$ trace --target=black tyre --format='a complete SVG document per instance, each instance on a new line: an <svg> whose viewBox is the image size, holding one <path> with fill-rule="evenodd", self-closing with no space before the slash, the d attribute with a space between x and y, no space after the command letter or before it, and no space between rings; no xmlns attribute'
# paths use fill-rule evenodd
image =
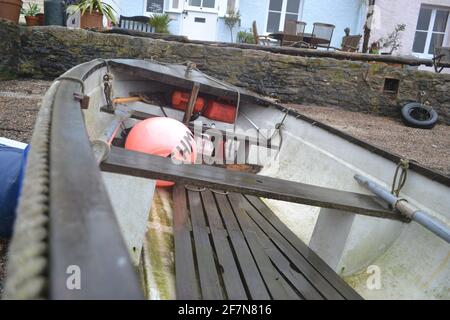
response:
<svg viewBox="0 0 450 320"><path fill-rule="evenodd" d="M408 103L403 107L401 111L402 117L406 125L416 128L427 129L432 129L436 124L438 120L438 115L436 111L432 108L422 104L418 103Z"/></svg>

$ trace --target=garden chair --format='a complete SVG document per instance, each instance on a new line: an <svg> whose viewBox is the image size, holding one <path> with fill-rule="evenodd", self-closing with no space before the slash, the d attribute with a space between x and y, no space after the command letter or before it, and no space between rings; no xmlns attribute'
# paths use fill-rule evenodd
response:
<svg viewBox="0 0 450 320"><path fill-rule="evenodd" d="M309 47L309 44L303 41L303 37L307 23L300 21L290 20L286 20L283 33L284 33L283 41L282 45L301 47Z"/></svg>
<svg viewBox="0 0 450 320"><path fill-rule="evenodd" d="M350 52L357 52L359 49L359 44L361 40L362 36L363 35L349 35L343 37L341 47L342 48L338 49L339 51Z"/></svg>
<svg viewBox="0 0 450 320"><path fill-rule="evenodd" d="M256 45L270 45L270 38L267 36L261 36L258 34L256 22L255 20L252 25L252 29L254 38L254 41Z"/></svg>
<svg viewBox="0 0 450 320"><path fill-rule="evenodd" d="M331 42L335 27L335 25L323 23L314 23L313 31L312 33L313 37L310 44L313 48L325 48L328 50L330 47Z"/></svg>
<svg viewBox="0 0 450 320"><path fill-rule="evenodd" d="M450 47L436 47L434 51L433 63L435 70L437 73L441 73L444 68L448 67L449 64L450 66Z"/></svg>

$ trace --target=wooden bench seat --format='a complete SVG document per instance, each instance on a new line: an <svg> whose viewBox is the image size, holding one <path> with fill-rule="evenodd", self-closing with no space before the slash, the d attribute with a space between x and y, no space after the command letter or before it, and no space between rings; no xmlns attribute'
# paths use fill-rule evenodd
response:
<svg viewBox="0 0 450 320"><path fill-rule="evenodd" d="M174 208L174 227L176 290L177 298L190 300L205 299L221 300L226 299L256 299L260 300L277 299L283 300L302 299L320 300L325 299L341 300L362 298L350 287L322 260L287 228L259 198L235 193L226 193L205 188L196 189L178 184L173 190Z"/></svg>

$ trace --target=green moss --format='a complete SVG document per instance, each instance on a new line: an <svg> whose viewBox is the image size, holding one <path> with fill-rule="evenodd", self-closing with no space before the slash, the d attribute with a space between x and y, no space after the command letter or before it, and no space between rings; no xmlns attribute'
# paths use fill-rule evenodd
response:
<svg viewBox="0 0 450 320"><path fill-rule="evenodd" d="M171 226L171 222L166 211L164 207L164 204L159 190L157 190L154 197L153 202L152 209L152 213L150 217L150 222L155 222L160 224L164 226ZM152 214L155 213L157 214Z"/></svg>
<svg viewBox="0 0 450 320"><path fill-rule="evenodd" d="M9 69L4 68L0 68L0 80L10 80L15 79L17 78L17 74L13 72Z"/></svg>
<svg viewBox="0 0 450 320"><path fill-rule="evenodd" d="M169 282L174 274L174 268L171 255L174 249L174 242L172 234L158 231L157 229L151 228L147 234L147 242L149 246L149 250L150 260L152 268L152 272L155 284L162 300L171 298L171 292Z"/></svg>

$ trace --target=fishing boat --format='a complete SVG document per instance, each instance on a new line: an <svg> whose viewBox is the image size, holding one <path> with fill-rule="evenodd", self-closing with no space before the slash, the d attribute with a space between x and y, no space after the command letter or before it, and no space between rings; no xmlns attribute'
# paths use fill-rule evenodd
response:
<svg viewBox="0 0 450 320"><path fill-rule="evenodd" d="M98 59L75 67L56 79L44 98L33 136L10 249L5 298L90 299L285 299L450 299L450 216L449 177L381 149L310 118L273 100L223 82L202 72L193 64L166 64L151 60L110 60ZM168 144L168 150L151 152L130 147L132 140L138 144ZM159 139L151 139L156 129ZM167 181L170 186L158 187Z"/></svg>

